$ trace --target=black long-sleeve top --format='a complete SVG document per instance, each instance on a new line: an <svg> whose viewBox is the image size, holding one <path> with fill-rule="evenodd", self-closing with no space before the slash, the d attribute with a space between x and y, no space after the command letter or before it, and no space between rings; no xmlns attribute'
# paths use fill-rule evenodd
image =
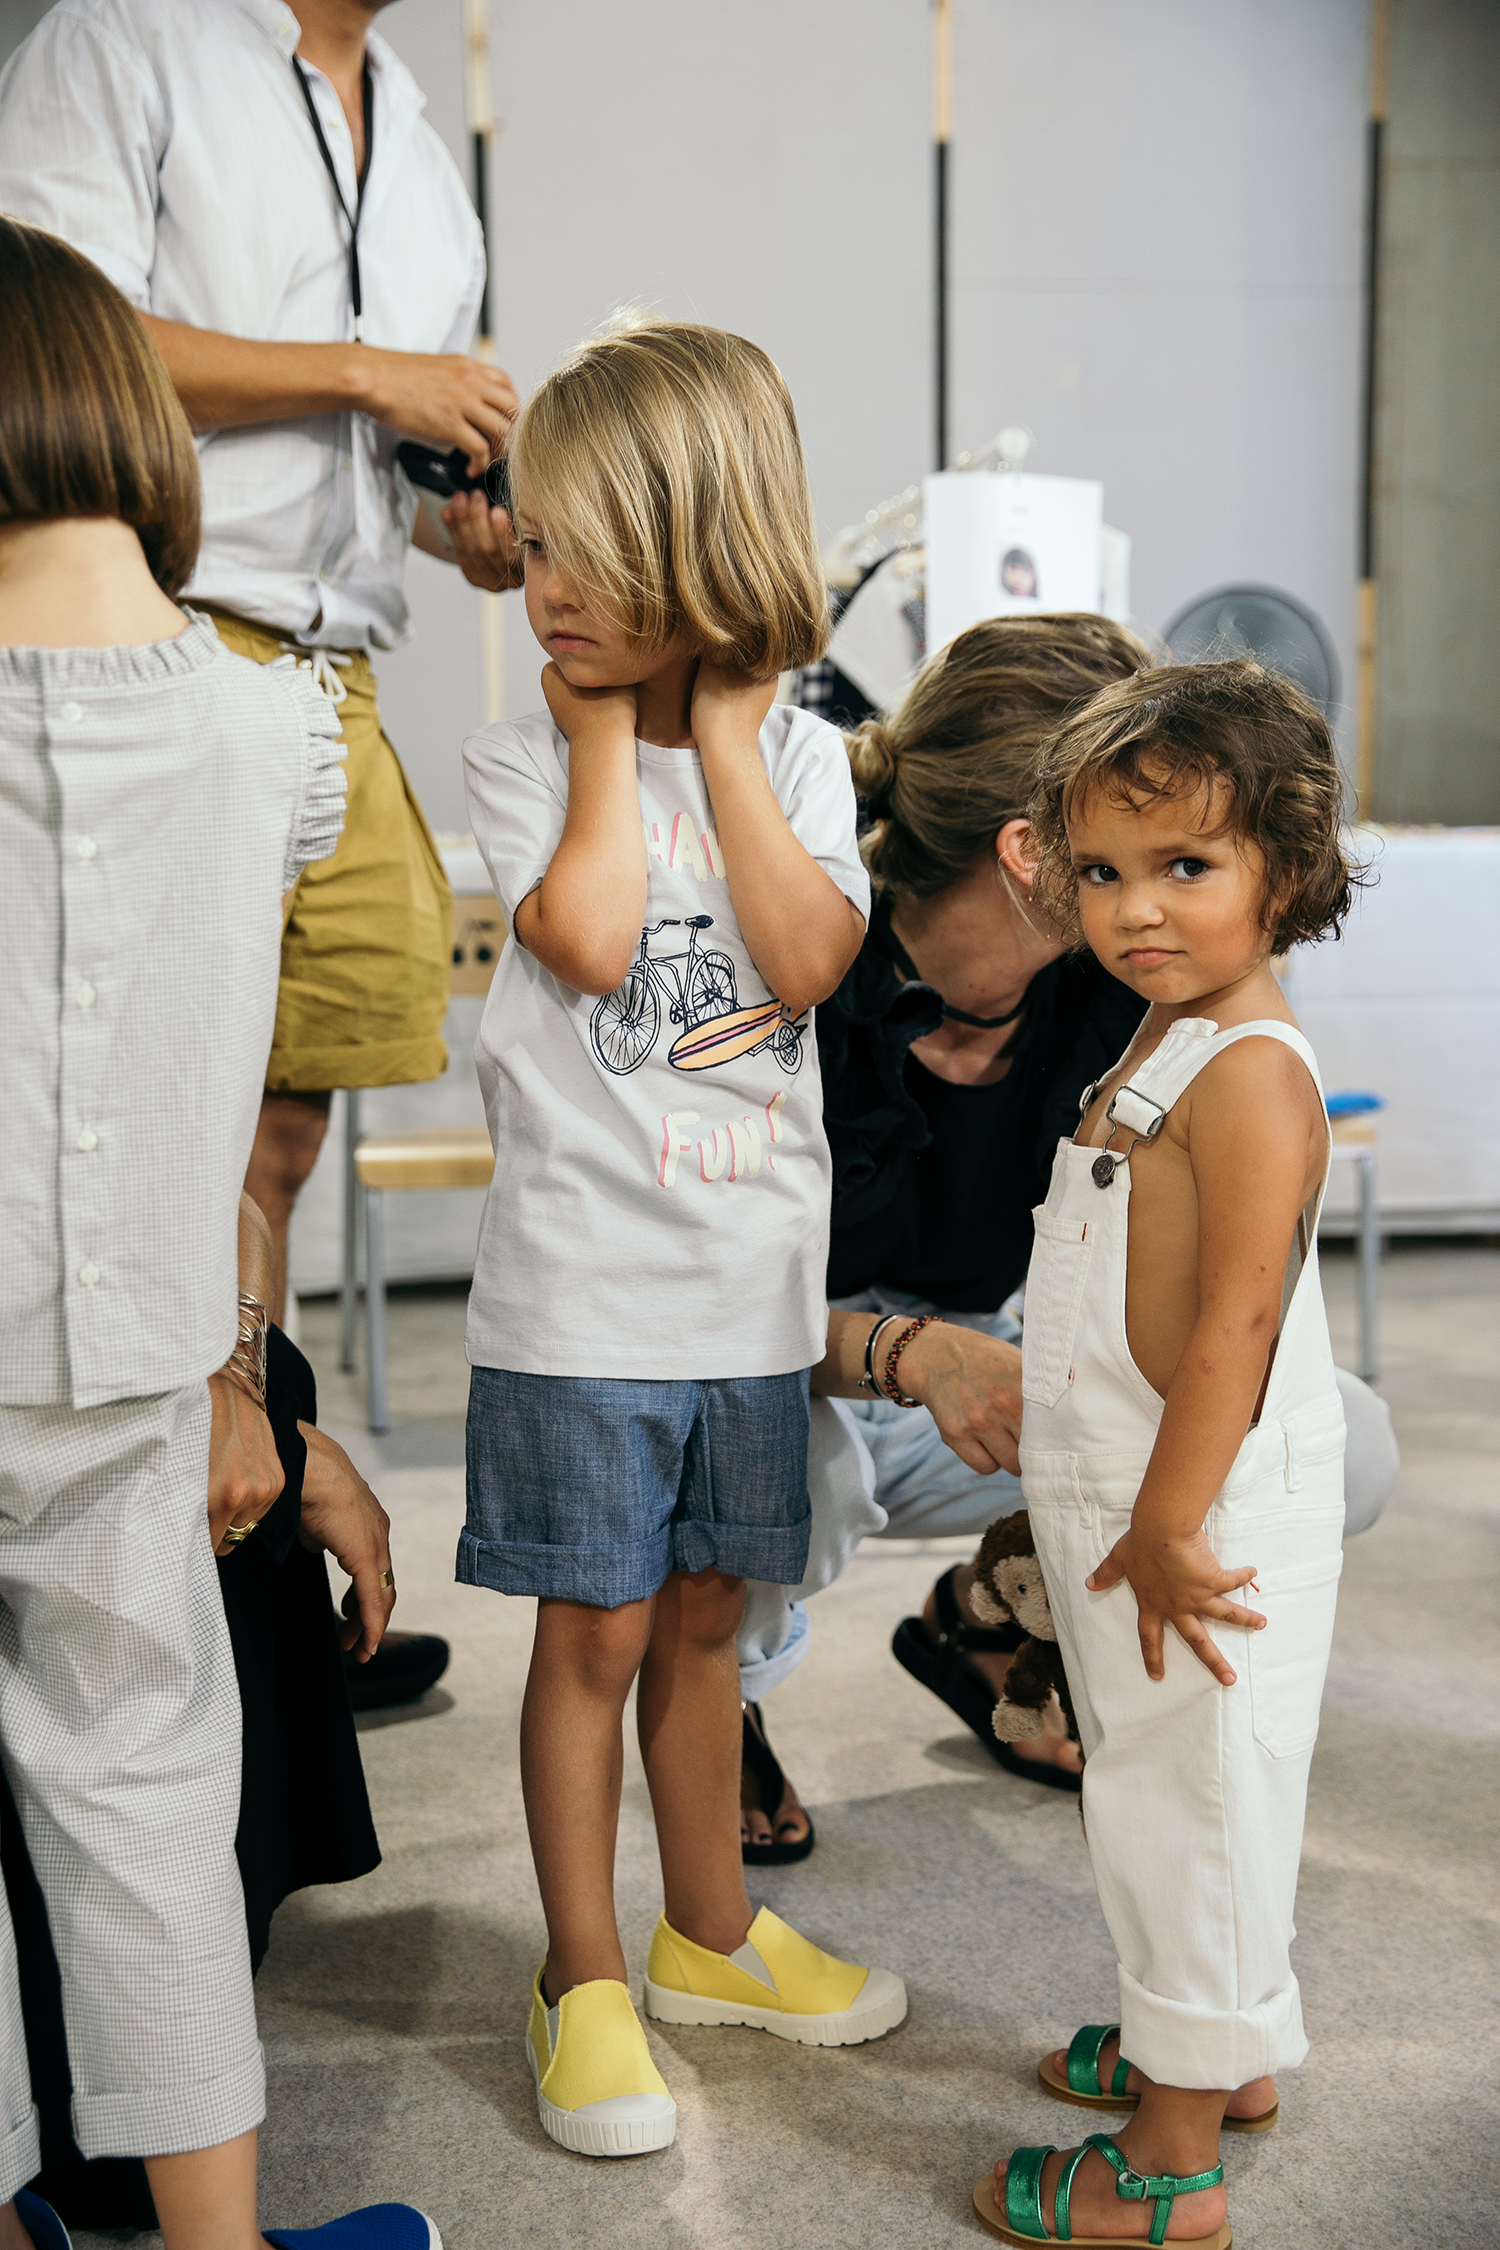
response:
<svg viewBox="0 0 1500 2250"><path fill-rule="evenodd" d="M942 1001L930 986L900 979L887 946L888 904L878 902L860 955L815 1019L834 1176L828 1295L837 1301L880 1283L956 1311L993 1312L1024 1279L1032 1244L1032 1209L1045 1195L1057 1140L1075 1131L1082 1090L1120 1058L1144 1012L1143 1002L1087 955L1066 956L1042 969L1029 986L1006 1077L991 1086L963 1087L938 1078L910 1053L911 1045L942 1022Z"/></svg>

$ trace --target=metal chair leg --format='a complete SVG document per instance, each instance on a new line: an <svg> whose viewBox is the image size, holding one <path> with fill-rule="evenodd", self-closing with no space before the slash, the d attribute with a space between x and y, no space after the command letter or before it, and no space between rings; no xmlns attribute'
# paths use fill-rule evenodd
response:
<svg viewBox="0 0 1500 2250"><path fill-rule="evenodd" d="M356 1346L361 1189L354 1160L360 1136L360 1090L350 1089L345 1091L342 1256L340 1295L340 1367L351 1372L356 1366Z"/></svg>
<svg viewBox="0 0 1500 2250"><path fill-rule="evenodd" d="M1359 1294L1360 1373L1364 1381L1374 1384L1379 1380L1379 1299L1381 1236L1379 1223L1378 1166L1375 1151L1369 1148L1360 1154L1360 1227L1357 1258Z"/></svg>
<svg viewBox="0 0 1500 2250"><path fill-rule="evenodd" d="M366 1260L367 1422L371 1432L380 1433L389 1429L387 1386L386 1305L383 1247L383 1193L373 1189L364 1189Z"/></svg>

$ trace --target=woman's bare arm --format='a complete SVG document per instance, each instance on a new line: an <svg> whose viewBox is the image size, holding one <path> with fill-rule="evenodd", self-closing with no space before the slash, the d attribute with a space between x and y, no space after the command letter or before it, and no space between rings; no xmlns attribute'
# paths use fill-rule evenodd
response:
<svg viewBox="0 0 1500 2250"><path fill-rule="evenodd" d="M208 1379L211 1405L208 1504L211 1539L216 1553L232 1551L223 1544L228 1526L258 1522L281 1494L284 1476L268 1418L246 1379L228 1364ZM274 1245L268 1225L258 1206L242 1193L239 1214L238 1289L268 1306L273 1300L275 1266Z"/></svg>
<svg viewBox="0 0 1500 2250"><path fill-rule="evenodd" d="M1019 1472L1018 1447L1021 1421L1020 1354L1016 1346L948 1322L934 1321L908 1343L899 1360L899 1378L907 1394L930 1409L944 1442L978 1473ZM872 1394L863 1384L865 1346L872 1331L884 1315L831 1310L825 1356L812 1371L811 1388L816 1396L868 1399ZM887 1328L878 1348L877 1368L903 1325L899 1317Z"/></svg>

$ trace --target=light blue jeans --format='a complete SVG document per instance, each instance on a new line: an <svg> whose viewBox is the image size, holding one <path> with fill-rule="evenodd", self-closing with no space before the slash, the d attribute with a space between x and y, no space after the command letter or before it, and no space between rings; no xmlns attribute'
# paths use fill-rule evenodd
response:
<svg viewBox="0 0 1500 2250"><path fill-rule="evenodd" d="M927 1409L903 1409L882 1400L845 1401L813 1398L808 1461L811 1531L807 1576L797 1588L751 1581L738 1643L742 1699L757 1702L788 1678L808 1653L811 1633L806 1600L841 1575L864 1536L929 1539L960 1535L978 1539L992 1521L1024 1505L1020 1480L1003 1470L981 1477L947 1447ZM1399 1455L1386 1403L1357 1377L1341 1369L1336 1371L1346 1417L1345 1537L1367 1529L1378 1518L1395 1485ZM1021 1337L1020 1293L993 1315L941 1312L941 1318L1016 1343ZM837 1302L833 1310L934 1313L942 1308L883 1289Z"/></svg>

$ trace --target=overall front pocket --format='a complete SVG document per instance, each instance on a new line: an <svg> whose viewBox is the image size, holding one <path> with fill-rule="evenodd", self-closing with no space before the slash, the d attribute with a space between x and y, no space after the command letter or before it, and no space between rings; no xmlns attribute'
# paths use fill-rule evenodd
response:
<svg viewBox="0 0 1500 2250"><path fill-rule="evenodd" d="M1258 1594L1248 1587L1240 1596L1269 1620L1264 1629L1245 1634L1244 1667L1249 1679L1252 1728L1256 1741L1275 1759L1309 1753L1317 1736L1322 1695L1331 1646L1342 1555L1336 1552L1325 1560L1283 1573L1263 1573Z"/></svg>
<svg viewBox="0 0 1500 2250"><path fill-rule="evenodd" d="M1066 1390L1071 1374L1074 1340L1091 1251L1086 1221L1055 1217L1042 1208L1035 1213L1035 1241L1025 1289L1022 1342L1022 1400L1046 1407L1054 1406Z"/></svg>

